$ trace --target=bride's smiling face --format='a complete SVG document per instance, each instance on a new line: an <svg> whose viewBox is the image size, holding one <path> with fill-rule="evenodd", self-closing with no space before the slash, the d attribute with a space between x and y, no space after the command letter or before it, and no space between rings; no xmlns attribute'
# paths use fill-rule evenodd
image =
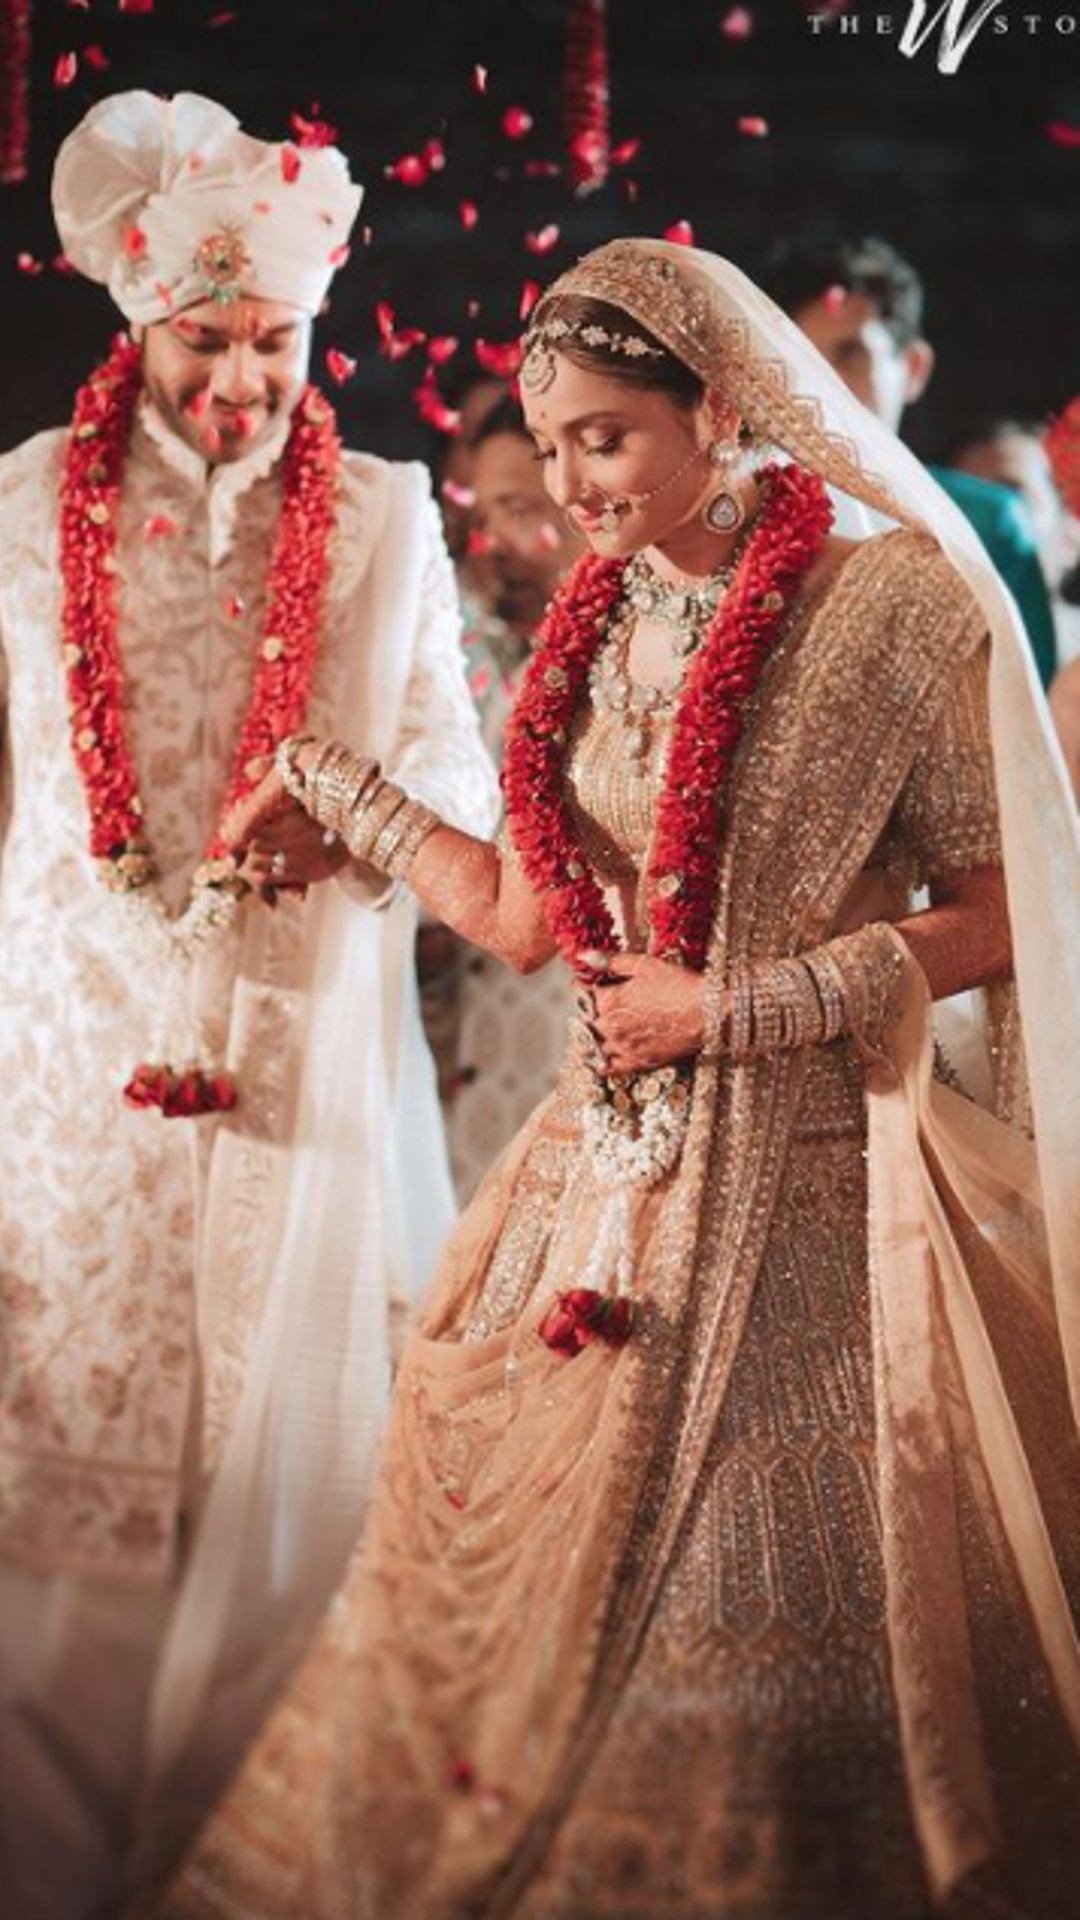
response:
<svg viewBox="0 0 1080 1920"><path fill-rule="evenodd" d="M606 556L620 558L662 542L696 514L710 491L710 466L706 451L713 434L705 403L681 406L667 392L626 381L578 364L556 351L553 356L554 376L542 390L522 388L523 410L550 497L591 545ZM605 531L601 517L614 501L618 515L618 531Z"/></svg>

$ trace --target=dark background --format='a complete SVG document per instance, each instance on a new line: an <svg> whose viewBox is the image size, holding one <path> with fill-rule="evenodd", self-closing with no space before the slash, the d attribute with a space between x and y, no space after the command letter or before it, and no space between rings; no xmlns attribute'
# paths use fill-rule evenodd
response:
<svg viewBox="0 0 1080 1920"><path fill-rule="evenodd" d="M419 353L394 366L377 354L374 301L391 300L401 323L461 337L447 380L471 359L471 338L510 339L524 279L546 280L588 246L619 232L661 233L675 219L691 220L697 240L750 267L773 235L813 222L884 233L912 257L926 276L939 374L910 420L910 438L926 454L969 415L987 409L1041 416L1080 389L1080 152L1048 138L1050 122L1080 126L1080 0L1073 35L1053 29L1070 6L1005 0L1008 35L984 28L956 77L940 76L930 48L908 61L896 45L911 0L855 1L860 34L810 33L800 0L747 0L755 31L741 44L723 37L716 0L608 0L614 139L640 138L642 152L595 195L575 201L563 177L525 178L525 161L562 159L561 95L567 8L557 0L234 0L157 0L150 16L121 15L116 0L36 0L30 174L26 184L0 188L0 280L4 343L0 447L65 418L75 384L106 344L117 320L104 292L56 271L47 186L54 147L96 97L119 87L206 91L230 106L251 132L285 138L289 113L319 103L368 191L360 222L372 231L336 282L331 313L321 322L316 374L331 343L359 360L356 375L336 394L349 439L390 454L423 454L430 443L410 398L425 365ZM416 190L384 178L384 167L435 134L446 141L447 168ZM58 90L52 80L58 53L100 46L111 65ZM527 106L536 124L525 141L507 140L500 119L509 104ZM523 238L552 221L561 228L558 246L538 260ZM748 113L769 121L768 138L742 136L734 123ZM479 225L463 232L456 209L464 196L479 204ZM486 96L471 85L475 62L490 70ZM20 251L46 263L37 275L18 270ZM892 38L872 33L878 11L894 21ZM1041 15L1039 36L1023 32L1024 14Z"/></svg>

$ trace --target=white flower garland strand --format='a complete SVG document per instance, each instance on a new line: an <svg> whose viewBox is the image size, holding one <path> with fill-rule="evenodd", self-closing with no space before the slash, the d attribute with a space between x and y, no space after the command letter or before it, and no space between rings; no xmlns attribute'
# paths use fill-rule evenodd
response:
<svg viewBox="0 0 1080 1920"><path fill-rule="evenodd" d="M581 1285L605 1293L613 1280L617 1297L631 1294L634 1274L633 1209L634 1194L647 1191L678 1164L687 1133L690 1107L690 1087L684 1073L672 1066L629 1077L613 1085L605 1079L598 1079L583 1122L583 1142L597 1186L607 1192Z"/></svg>

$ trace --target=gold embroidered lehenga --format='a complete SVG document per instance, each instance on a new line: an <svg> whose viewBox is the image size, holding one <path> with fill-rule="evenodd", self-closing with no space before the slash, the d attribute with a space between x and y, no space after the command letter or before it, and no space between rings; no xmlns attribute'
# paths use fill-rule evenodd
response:
<svg viewBox="0 0 1080 1920"><path fill-rule="evenodd" d="M1060 1920L1080 1909L1077 1668L1066 1590L1080 1596L1080 1478L1060 1329L1043 1260L1029 1139L999 1116L1023 1097L1023 1064L1011 990L993 995L994 1086L985 1107L931 1079L926 986L904 963L901 1019L888 1035L699 1065L680 1166L638 1201L634 1225L641 1326L624 1349L592 1345L568 1361L536 1337L544 1306L581 1271L603 1204L580 1148L584 1065L573 1049L557 1088L482 1187L451 1241L437 1287L403 1360L372 1525L322 1633L176 1888L168 1912L243 1920L800 1920L922 1920L934 1910ZM903 916L914 888L1002 860L982 612L933 538L904 530L862 544L794 611L756 695L731 782L710 967L717 970L810 948L849 927ZM570 746L569 789L590 861L626 911L629 944L644 944L634 904L656 804L658 758L634 773L615 714L585 711Z"/></svg>

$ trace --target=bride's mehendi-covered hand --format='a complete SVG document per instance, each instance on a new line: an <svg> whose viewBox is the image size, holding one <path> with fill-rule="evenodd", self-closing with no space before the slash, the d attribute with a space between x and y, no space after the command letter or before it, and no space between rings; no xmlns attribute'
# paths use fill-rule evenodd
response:
<svg viewBox="0 0 1080 1920"><path fill-rule="evenodd" d="M611 1071L626 1072L669 1064L701 1052L704 1038L704 975L642 954L581 955L582 963L593 971L604 971L605 979L591 988L597 1013L591 1023Z"/></svg>

